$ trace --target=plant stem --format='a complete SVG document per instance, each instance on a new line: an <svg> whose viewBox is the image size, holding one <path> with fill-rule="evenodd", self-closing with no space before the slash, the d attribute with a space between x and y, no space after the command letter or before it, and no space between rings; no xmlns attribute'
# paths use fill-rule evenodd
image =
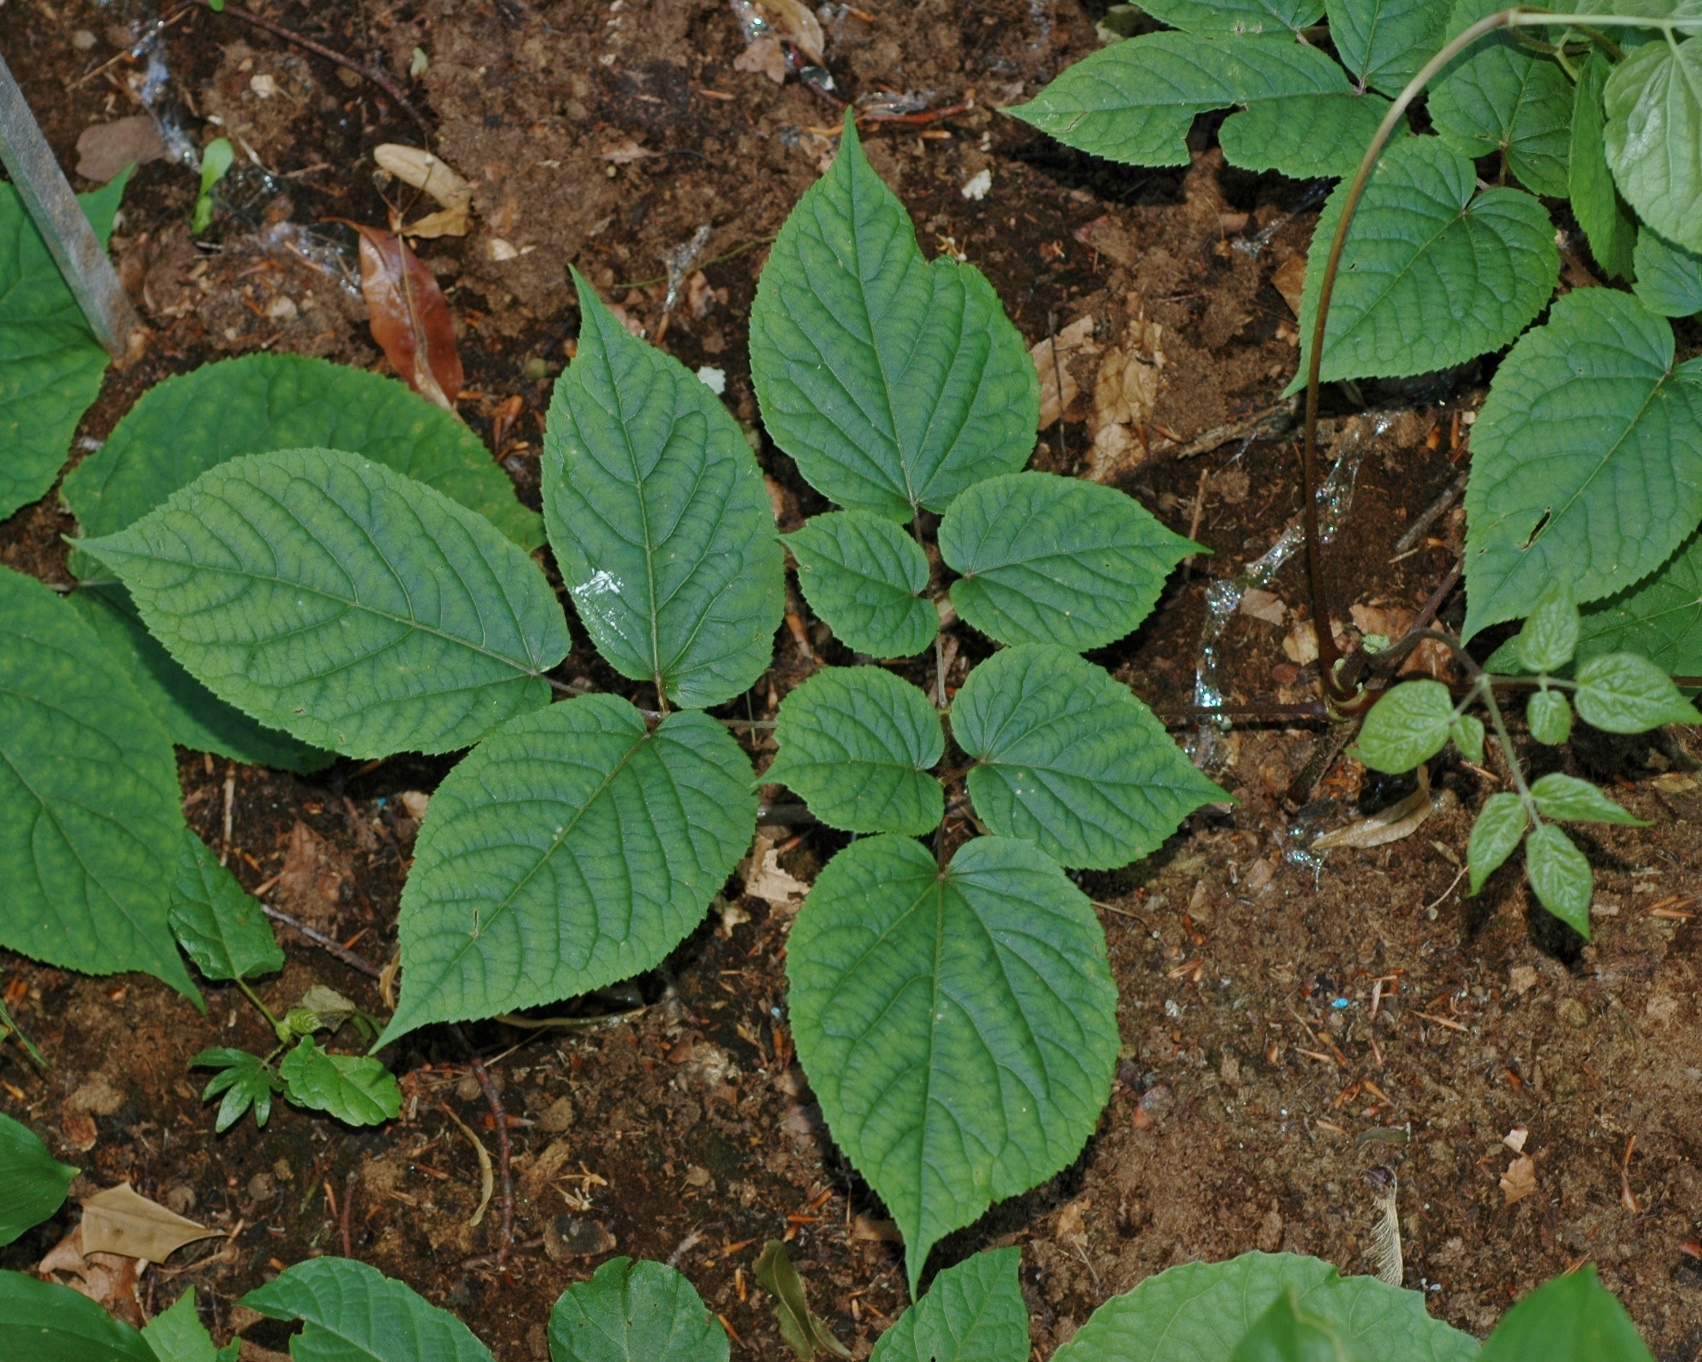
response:
<svg viewBox="0 0 1702 1362"><path fill-rule="evenodd" d="M497 1251L489 1260L499 1272L504 1268L513 1242L515 1203L511 1167L511 1150L507 1116L499 1094L484 1064L458 1024L451 1023L449 1028L468 1053L475 1078L484 1094L493 1117L498 1148L498 1169L502 1200L502 1213Z"/></svg>
<svg viewBox="0 0 1702 1362"><path fill-rule="evenodd" d="M276 1033L280 1025L279 1021L266 1006L246 981L239 975L234 979L240 989L265 1017Z"/></svg>

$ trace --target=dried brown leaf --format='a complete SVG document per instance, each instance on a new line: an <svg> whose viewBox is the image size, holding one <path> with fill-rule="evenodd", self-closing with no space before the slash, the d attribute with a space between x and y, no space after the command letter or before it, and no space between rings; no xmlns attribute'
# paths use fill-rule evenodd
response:
<svg viewBox="0 0 1702 1362"><path fill-rule="evenodd" d="M1506 1207L1536 1193L1537 1188L1536 1167L1533 1159L1527 1155L1522 1155L1509 1163L1506 1173L1499 1180L1499 1185L1504 1194Z"/></svg>
<svg viewBox="0 0 1702 1362"><path fill-rule="evenodd" d="M452 319L446 299L434 276L401 237L393 233L353 223L361 238L362 290L369 308L371 333L401 377L419 394L450 410L465 381Z"/></svg>
<svg viewBox="0 0 1702 1362"><path fill-rule="evenodd" d="M1058 420L1061 412L1068 413L1079 394L1079 385L1070 371L1070 362L1079 355L1093 356L1101 350L1093 340L1095 321L1092 315L1085 315L1032 347L1030 353L1035 364L1041 392L1041 406L1038 428L1045 429Z"/></svg>
<svg viewBox="0 0 1702 1362"><path fill-rule="evenodd" d="M183 1245L223 1233L200 1225L135 1192L127 1181L83 1200L82 1247L85 1254L112 1253L159 1263Z"/></svg>
<svg viewBox="0 0 1702 1362"><path fill-rule="evenodd" d="M1089 422L1093 438L1085 476L1096 481L1108 481L1147 455L1146 427L1152 418L1166 358L1161 348L1162 328L1145 317L1143 299L1137 294L1128 295L1128 320L1120 343L1105 350L1095 384L1093 412Z"/></svg>
<svg viewBox="0 0 1702 1362"><path fill-rule="evenodd" d="M775 908L789 910L795 909L811 887L780 867L772 839L758 834L754 842L751 855L744 865L745 893L765 901Z"/></svg>

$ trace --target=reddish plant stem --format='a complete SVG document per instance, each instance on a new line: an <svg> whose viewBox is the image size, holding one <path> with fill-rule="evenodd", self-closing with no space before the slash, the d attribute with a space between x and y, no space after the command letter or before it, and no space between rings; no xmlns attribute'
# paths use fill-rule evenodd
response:
<svg viewBox="0 0 1702 1362"><path fill-rule="evenodd" d="M350 1221L352 1204L359 1175L352 1169L345 1177L345 1192L340 1212L340 1232L344 1258L353 1258L351 1227Z"/></svg>

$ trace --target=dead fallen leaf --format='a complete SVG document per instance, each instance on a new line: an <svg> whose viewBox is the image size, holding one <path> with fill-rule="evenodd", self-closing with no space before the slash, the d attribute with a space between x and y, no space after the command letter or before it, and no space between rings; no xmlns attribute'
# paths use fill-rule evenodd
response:
<svg viewBox="0 0 1702 1362"><path fill-rule="evenodd" d="M662 154L642 147L631 138L627 138L617 145L607 148L603 154L602 159L617 165L630 164L642 159L660 156Z"/></svg>
<svg viewBox="0 0 1702 1362"><path fill-rule="evenodd" d="M1078 355L1092 356L1100 353L1101 348L1093 339L1096 319L1089 313L1031 348L1031 356L1035 364L1041 391L1041 407L1038 428L1045 429L1057 421L1061 412L1068 412L1079 394L1079 385L1070 371L1070 363ZM1056 358L1054 358L1054 338L1056 342Z"/></svg>
<svg viewBox="0 0 1702 1362"><path fill-rule="evenodd" d="M404 145L387 143L375 147L373 157L378 165L404 182L430 195L440 206L441 211L430 214L401 229L403 235L419 237L463 236L468 232L472 200L472 187L458 172L430 152Z"/></svg>
<svg viewBox="0 0 1702 1362"><path fill-rule="evenodd" d="M780 39L773 37L759 37L734 59L733 68L738 71L766 75L776 84L783 84L786 73L786 58Z"/></svg>
<svg viewBox="0 0 1702 1362"><path fill-rule="evenodd" d="M85 1111L68 1111L60 1121L60 1132L67 1145L77 1153L86 1153L93 1148L98 1141L98 1130L94 1119Z"/></svg>
<svg viewBox="0 0 1702 1362"><path fill-rule="evenodd" d="M1317 641L1312 619L1299 619L1281 644L1285 655L1297 665L1304 666L1316 661L1318 656ZM1332 629L1338 649L1345 649L1349 644L1344 632L1346 627L1341 620L1332 620Z"/></svg>
<svg viewBox="0 0 1702 1362"><path fill-rule="evenodd" d="M1272 273L1271 281L1297 318L1301 305L1307 261L1305 254L1298 254L1279 265Z"/></svg>
<svg viewBox="0 0 1702 1362"><path fill-rule="evenodd" d="M1056 1224L1056 1233L1059 1238L1070 1240L1079 1240L1085 1236L1084 1210L1091 1206L1091 1200L1084 1198L1067 1204L1060 1212Z"/></svg>
<svg viewBox="0 0 1702 1362"><path fill-rule="evenodd" d="M1120 343L1107 349L1102 359L1094 390L1094 409L1089 421L1093 439L1085 476L1104 483L1147 455L1146 426L1152 417L1166 360L1160 345L1163 328L1145 318L1144 301L1139 294L1128 294L1128 320Z"/></svg>
<svg viewBox="0 0 1702 1362"><path fill-rule="evenodd" d="M98 183L107 183L126 169L165 158L168 154L168 147L153 118L145 113L87 127L77 140L78 163L77 175Z"/></svg>
<svg viewBox="0 0 1702 1362"><path fill-rule="evenodd" d="M465 380L449 306L433 274L397 234L351 223L361 235L362 290L369 308L371 333L401 377L419 394L451 411Z"/></svg>
<svg viewBox="0 0 1702 1362"><path fill-rule="evenodd" d="M408 817L418 820L423 820L427 814L430 802L430 795L421 791L409 790L400 793L398 797Z"/></svg>
<svg viewBox="0 0 1702 1362"><path fill-rule="evenodd" d="M1358 820L1348 826L1319 835L1311 844L1311 850L1324 850L1342 847L1373 848L1401 840L1415 832L1435 811L1436 805L1431 796L1427 768L1421 764L1417 769L1418 788L1404 799L1372 816Z"/></svg>
<svg viewBox="0 0 1702 1362"><path fill-rule="evenodd" d="M734 928L750 922L750 916L737 902L717 899L719 922L716 931L723 939L730 939Z"/></svg>
<svg viewBox="0 0 1702 1362"><path fill-rule="evenodd" d="M1530 1156L1521 1155L1510 1162L1506 1172L1499 1181L1499 1185L1504 1194L1506 1207L1536 1193L1537 1188L1536 1169L1534 1161Z"/></svg>
<svg viewBox="0 0 1702 1362"><path fill-rule="evenodd" d="M810 63L820 66L824 59L824 34L817 16L799 0L760 0L756 7L767 11L787 39L793 42Z"/></svg>
<svg viewBox="0 0 1702 1362"><path fill-rule="evenodd" d="M875 1219L864 1213L859 1213L853 1219L849 1237L855 1241L901 1243L903 1238L894 1220Z"/></svg>
<svg viewBox="0 0 1702 1362"><path fill-rule="evenodd" d="M35 1267L37 1274L53 1281L54 1272L72 1279L65 1285L94 1301L125 1322L138 1327L145 1321L139 1291L139 1278L144 1262L132 1256L102 1252L84 1253L82 1228L79 1223Z"/></svg>
<svg viewBox="0 0 1702 1362"><path fill-rule="evenodd" d="M82 1243L84 1253L113 1253L157 1263L162 1262L183 1245L224 1233L200 1225L135 1192L127 1181L83 1200Z"/></svg>
<svg viewBox="0 0 1702 1362"><path fill-rule="evenodd" d="M1509 972L1509 984L1514 993L1521 996L1535 986L1538 982L1538 973L1534 967L1527 965L1519 965L1511 968Z"/></svg>
<svg viewBox="0 0 1702 1362"><path fill-rule="evenodd" d="M283 865L278 876L276 890L283 907L292 914L314 924L324 923L335 916L340 906L340 889L353 872L347 856L298 819L292 829Z"/></svg>
<svg viewBox="0 0 1702 1362"><path fill-rule="evenodd" d="M793 910L800 904L811 887L780 867L773 840L758 834L753 844L752 853L744 868L745 893L763 900L778 909Z"/></svg>
<svg viewBox="0 0 1702 1362"><path fill-rule="evenodd" d="M1509 1149L1516 1154L1522 1154L1528 1137L1528 1131L1525 1127L1515 1126L1503 1137L1502 1142Z"/></svg>
<svg viewBox="0 0 1702 1362"><path fill-rule="evenodd" d="M1237 609L1238 613L1279 626L1285 622L1287 609L1280 597L1273 593L1256 588L1248 588L1243 594Z"/></svg>

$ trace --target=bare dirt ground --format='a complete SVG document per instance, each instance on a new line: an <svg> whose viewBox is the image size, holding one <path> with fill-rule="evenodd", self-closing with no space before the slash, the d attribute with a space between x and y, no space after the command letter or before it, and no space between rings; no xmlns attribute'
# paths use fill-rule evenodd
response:
<svg viewBox="0 0 1702 1362"><path fill-rule="evenodd" d="M1695 920L1702 783L1685 734L1579 744L1575 759L1652 827L1587 833L1599 889L1590 945L1541 914L1512 870L1467 901L1458 870L1487 775L1447 759L1433 766L1434 813L1402 841L1300 860L1311 835L1399 797L1341 758L1298 814L1282 798L1320 734L1267 719L1216 737L1212 770L1239 803L1195 816L1156 857L1121 872L1079 878L1100 905L1122 998L1124 1049L1113 1100L1075 1166L940 1246L935 1269L992 1244L1019 1244L1037 1358L1048 1356L1105 1298L1174 1263L1280 1247L1370 1271L1370 1166L1398 1170L1407 1282L1438 1316L1481 1335L1519 1294L1582 1259L1594 1259L1663 1362L1702 1358L1702 925ZM0 1108L30 1124L94 1186L121 1180L227 1233L145 1274L142 1304L158 1311L193 1283L218 1340L241 1328L255 1356L286 1347L281 1329L232 1312L235 1298L306 1254L349 1251L460 1314L504 1362L547 1357L543 1326L555 1296L613 1252L669 1260L689 1275L748 1357L787 1355L751 1267L766 1238L785 1237L819 1312L860 1357L907 1301L886 1212L833 1147L787 1040L783 954L790 912L734 884L727 903L653 975L556 1013L605 1019L567 1029L468 1028L503 1090L516 1155L517 1247L506 1273L464 1264L494 1247L495 1210L475 1229L479 1167L458 1119L494 1146L494 1124L461 1048L435 1028L388 1052L407 1096L401 1120L360 1132L286 1108L217 1137L187 1059L210 1044L266 1047L265 1025L235 991L210 986L206 1017L149 979L82 979L0 953L4 996L53 1066L0 1049ZM888 92L949 116L867 126L869 157L912 211L924 250L961 252L987 272L1031 345L1054 335L1077 398L1043 435L1035 466L1073 474L1112 458L1109 477L1207 547L1136 636L1095 656L1163 713L1191 698L1209 588L1266 552L1301 503L1291 441L1238 438L1180 458L1206 432L1273 407L1298 355L1283 268L1305 249L1320 199L1294 183L1224 170L1202 125L1190 168L1148 173L1092 162L999 113L1092 49L1099 5L1068 0L867 0L826 7L827 65L845 98ZM746 43L725 0L348 0L290 3L263 12L349 55L405 73L417 47L430 63L407 87L445 159L474 182L474 232L421 245L456 311L469 384L460 409L535 506L542 416L577 329L570 263L682 362L725 369L729 408L754 423L745 326L766 243L830 154L839 110L799 82L737 67ZM268 347L382 367L347 279L353 235L331 221L416 216L410 190L374 179L373 145L424 140L409 114L360 77L237 20L185 5L164 7L165 103L193 143L227 132L243 153L212 233L190 241L191 173L161 160L137 172L113 247L156 337L143 362L111 377L79 436L99 441L147 385L224 354ZM182 752L186 811L244 881L382 965L392 957L397 904L416 826L400 795L433 788L449 761L397 758L299 778ZM1363 397L1400 413L1367 451L1330 567L1347 629L1369 632L1424 603L1458 557L1464 524L1451 510L1400 552L1395 541L1459 472L1486 369ZM67 167L85 128L135 113L148 64L126 52L153 9L120 0L0 0L0 45ZM1313 669L1284 650L1303 598L1296 561L1224 629L1220 686L1232 704L1307 702ZM1138 349L1159 382L1139 453L1093 444L1094 379L1110 346ZM57 492L0 525L0 562L67 581ZM289 967L259 992L280 1007L317 980L382 1013L374 981L286 931ZM838 648L817 635L810 657L783 628L773 670L749 697L757 718ZM843 840L816 827L773 829L781 868L807 882ZM822 506L784 454L760 451L788 529ZM75 1220L75 1205L0 1254L0 1266L28 1269ZM711 228L678 304L665 313L665 252ZM625 692L577 631L567 673ZM960 627L954 684L986 649Z"/></svg>

